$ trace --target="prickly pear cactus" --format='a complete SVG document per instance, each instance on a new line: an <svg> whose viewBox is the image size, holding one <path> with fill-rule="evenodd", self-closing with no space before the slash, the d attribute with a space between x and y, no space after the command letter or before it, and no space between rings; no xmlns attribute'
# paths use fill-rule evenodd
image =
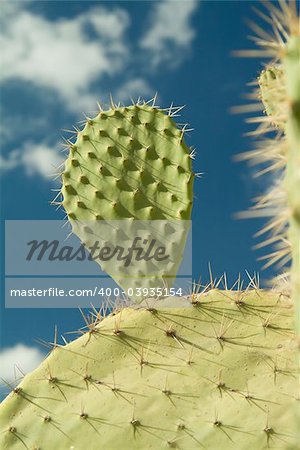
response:
<svg viewBox="0 0 300 450"><path fill-rule="evenodd" d="M293 301L295 305L295 322L297 333L300 340L300 194L300 53L300 27L299 2L291 1L280 1L277 5L266 3L268 10L268 18L264 13L262 16L268 24L272 23L272 31L267 31L258 26L253 26L256 34L254 38L259 48L249 54L256 56L260 54L271 59L262 72L258 79L258 88L254 93L254 97L260 96L266 114L250 119L259 125L255 133L258 137L257 148L245 155L255 164L262 165L262 169L258 174L274 172L273 181L273 186L268 185L267 193L259 197L253 212L254 216L265 216L270 220L259 234L268 236L264 245L274 245L274 251L264 257L267 261L266 267L276 263L280 269L284 268L289 274Z"/></svg>
<svg viewBox="0 0 300 450"><path fill-rule="evenodd" d="M273 132L275 126L281 129L275 144L264 141L249 155L261 162L272 161L269 170L283 170L282 184L260 200L256 208L278 213L264 229L273 233L266 244L287 240L289 244L271 255L271 263L282 259L285 264L292 253L292 294L295 305L280 292L255 289L221 291L214 289L190 296L188 306L187 299L179 299L168 307L162 302L117 311L104 318L95 313L83 336L66 345L55 345L46 360L32 373L26 376L4 401L0 410L0 449L43 449L140 450L174 448L183 450L214 449L298 449L299 371L298 340L293 330L295 309L299 318L299 154L299 115L300 71L299 20L295 3L280 2L279 10L269 3L276 42L259 26L257 41L270 56L281 62L283 66L268 68L260 78L263 99L268 116L262 118L257 134ZM94 221L127 219L150 220L186 219L190 217L193 177L190 167L190 155L182 140L182 132L178 131L169 116L146 105L134 105L128 108L113 108L88 121L71 146L63 177L63 204L71 221ZM273 96L279 90L283 97Z"/></svg>
<svg viewBox="0 0 300 450"><path fill-rule="evenodd" d="M294 350L293 313L289 300L277 292L257 290L237 291L219 291L214 289L206 293L191 296L190 301L179 299L176 307L171 308L155 305L144 308L126 308L90 325L84 335L66 346L57 345L38 369L26 376L2 404L0 412L0 449L36 449L143 450L173 448L184 450L213 449L296 449L295 410L299 405L297 394L297 363Z"/></svg>
<svg viewBox="0 0 300 450"><path fill-rule="evenodd" d="M279 200L277 195L272 199L279 211L277 215L286 225L285 232L277 230L277 235L281 240L285 237L287 243L281 252L281 258L287 255L291 256L293 261L291 275L293 297L297 308L296 324L300 338L300 194L300 118L300 21L298 34L291 36L286 46L280 65L268 67L260 76L259 81L262 99L272 126L276 126L282 129L283 133L273 143L273 160L280 161L284 168L284 175L280 183L277 182L276 191L282 194Z"/></svg>
<svg viewBox="0 0 300 450"><path fill-rule="evenodd" d="M152 267L149 262L143 266L141 262L126 269L120 264L116 264L115 260L107 261L96 259L103 269L116 280L119 285L126 289L138 286L159 287L171 285L176 274L180 263L187 236L192 207L194 175L192 171L191 162L193 154L184 142L184 129L179 129L172 117L177 112L178 108L163 110L146 103L122 107L114 105L107 111L101 110L95 118L87 120L82 131L78 131L76 142L68 144L69 153L62 176L63 184L61 192L63 197L62 204L66 211L74 232L89 249L98 241L104 244L110 243L113 249L139 236L145 241L149 235L156 238L157 246L163 244L168 246L169 266L161 265Z"/></svg>

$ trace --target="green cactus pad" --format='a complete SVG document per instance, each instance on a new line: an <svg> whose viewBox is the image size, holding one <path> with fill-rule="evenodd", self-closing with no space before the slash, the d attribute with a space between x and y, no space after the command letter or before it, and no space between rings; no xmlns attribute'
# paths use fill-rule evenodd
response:
<svg viewBox="0 0 300 450"><path fill-rule="evenodd" d="M56 346L38 369L26 376L21 383L4 401L0 410L0 448L13 450L36 449L143 450L173 448L182 450L217 449L296 449L295 424L295 409L300 405L297 401L297 364L293 326L293 307L280 293L251 290L240 292L212 290L205 294L192 296L192 305L169 308L156 305L147 309L124 309L91 326L86 334L66 346ZM178 298L178 304L188 302Z"/></svg>
<svg viewBox="0 0 300 450"><path fill-rule="evenodd" d="M82 131L78 133L76 141L70 148L70 153L65 165L62 193L64 198L63 205L70 219L90 221L95 219L116 220L131 218L139 220L176 219L189 220L191 215L194 176L191 167L191 157L189 149L183 141L183 132L178 128L170 115L158 109L145 104L116 108L101 112L94 119L88 119Z"/></svg>
<svg viewBox="0 0 300 450"><path fill-rule="evenodd" d="M104 246L109 243L111 248L116 248L120 245L127 248L136 236L141 240L156 237L157 247L163 245L167 247L169 257L168 264L145 263L131 264L127 270L113 259L106 262L97 260L101 267L127 292L129 288L145 287L152 288L172 286L182 259L183 252L188 233L192 207L194 175L192 171L192 154L183 139L184 131L179 129L172 118L172 110L164 111L145 103L102 111L94 119L88 119L82 131L78 132L76 142L71 145L62 176L63 184L61 192L63 196L63 205L67 213L74 232L89 250L97 240Z"/></svg>

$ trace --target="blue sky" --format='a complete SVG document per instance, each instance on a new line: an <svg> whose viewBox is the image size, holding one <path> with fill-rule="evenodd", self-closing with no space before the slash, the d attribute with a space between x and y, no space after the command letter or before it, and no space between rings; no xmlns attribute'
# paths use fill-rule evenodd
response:
<svg viewBox="0 0 300 450"><path fill-rule="evenodd" d="M64 128L70 128L83 118L83 113L96 110L96 101L107 102L111 92L116 101L128 101L139 96L149 99L158 90L158 102L163 108L171 104L186 105L179 122L189 122L194 130L188 138L187 143L196 147L197 153L194 169L204 175L196 181L193 217L193 277L208 280L208 262L217 276L227 271L229 280L233 282L239 273L261 271L262 263L257 261L259 253L253 250L253 235L262 224L257 221L234 220L233 214L249 207L251 198L263 189L263 181L251 179L251 170L245 164L232 162L234 155L250 148L253 142L243 134L250 129L242 116L229 114L230 107L244 103L243 96L247 91L246 84L258 75L262 61L234 58L231 51L252 46L248 39L247 19L257 19L253 9L257 1L164 1L106 1L66 1L2 2L0 44L5 50L1 66L1 117L2 219L63 219L63 211L58 211L48 203L53 197L52 189L57 187L49 176L53 167L64 158L61 145ZM83 324L78 310L25 310L5 310L2 286L1 339L0 365L16 362L33 367L41 357L35 339L52 340L55 324L61 333L76 329ZM271 270L262 272L261 277L266 280L272 274Z"/></svg>

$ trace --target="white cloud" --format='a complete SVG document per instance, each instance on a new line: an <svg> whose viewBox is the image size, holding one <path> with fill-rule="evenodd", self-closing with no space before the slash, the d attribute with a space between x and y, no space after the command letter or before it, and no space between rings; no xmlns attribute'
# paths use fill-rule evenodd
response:
<svg viewBox="0 0 300 450"><path fill-rule="evenodd" d="M112 40L110 39L118 40L122 40L124 32L127 27L129 23L129 18L127 14L124 10L119 9L114 12L112 10L111 12L105 11L99 8L96 8L88 14L89 20L92 24L99 35L106 40Z"/></svg>
<svg viewBox="0 0 300 450"><path fill-rule="evenodd" d="M1 2L0 19L0 20L4 22L14 17L21 12L21 10L25 8L32 0L7 0Z"/></svg>
<svg viewBox="0 0 300 450"><path fill-rule="evenodd" d="M172 66L180 64L190 47L196 31L191 26L192 16L200 1L195 0L164 0L151 5L149 27L137 41L136 47L125 38L130 21L129 15L123 8L95 6L71 18L49 19L34 10L35 2L21 1L4 2L0 18L0 48L4 49L1 56L0 82L19 81L31 84L43 96L42 101L46 106L50 95L55 101L62 100L63 109L78 113L83 112L89 113L97 110L97 101L108 102L107 92L111 91L115 101L127 102L132 96L135 100L139 97L147 99L153 96L155 91L148 82L150 74L145 74L145 65L142 61L143 56L147 56L147 66L152 65L154 69L162 62ZM27 175L38 175L47 179L63 159L57 149L45 143L33 143L25 140L37 130L39 119L40 127L47 125L51 119L50 113L46 108L39 118L31 119L29 106L29 116L23 114L11 116L9 107L0 126L0 135L7 141L14 141L18 130L26 129L27 135L22 137L24 144L0 158L0 163L4 172L22 167ZM99 86L107 86L104 93L99 90ZM130 65L130 78L125 74Z"/></svg>
<svg viewBox="0 0 300 450"><path fill-rule="evenodd" d="M163 62L167 62L172 66L178 65L182 60L189 49L196 32L192 27L191 22L192 16L200 2L196 0L164 0L155 4L151 22L149 29L145 34L141 41L141 46L144 50L148 51L151 57L152 66L156 66Z"/></svg>
<svg viewBox="0 0 300 450"><path fill-rule="evenodd" d="M69 109L78 111L78 104L90 104L90 90L93 82L101 80L105 75L112 76L126 64L128 56L128 48L125 42L124 34L129 22L128 14L123 10L117 9L109 11L102 7L97 6L71 19L63 19L51 21L41 16L25 10L20 10L16 16L11 15L9 20L2 20L2 30L0 36L0 48L7 50L2 52L1 63L1 82L14 79L20 79L38 86L51 89L57 92L65 102ZM94 32L94 36L88 34Z"/></svg>
<svg viewBox="0 0 300 450"><path fill-rule="evenodd" d="M47 144L36 144L27 142L22 149L12 150L6 158L0 156L0 165L3 173L18 167L23 167L27 175L31 176L36 174L42 177L47 178L52 177L56 170L63 160L62 154L59 152L58 148L48 146Z"/></svg>
<svg viewBox="0 0 300 450"><path fill-rule="evenodd" d="M81 93L79 97L77 98L75 103L73 103L70 107L74 109L74 113L76 108L76 113L78 114L82 113L80 117L88 115L89 116L94 114L95 116L98 111L98 107L97 103L105 96L102 95L100 96L94 93L90 92L83 92L85 93Z"/></svg>
<svg viewBox="0 0 300 450"><path fill-rule="evenodd" d="M4 349L0 352L0 377L7 382L12 383L15 381L15 378L21 376L22 372L25 374L30 372L36 368L41 362L44 358L44 354L38 349L33 347L29 347L23 344L19 343L12 347Z"/></svg>
<svg viewBox="0 0 300 450"><path fill-rule="evenodd" d="M57 149L54 149L45 145L33 144L27 144L23 152L21 157L23 166L28 175L38 174L46 178L52 176L56 169L63 160L62 156Z"/></svg>
<svg viewBox="0 0 300 450"><path fill-rule="evenodd" d="M18 140L24 140L24 136L26 138L36 132L37 129L46 128L49 124L46 116L41 115L39 116L35 115L29 116L31 115L26 116L19 111L12 115L10 115L2 111L1 104L0 107L0 115L1 119L0 124L0 140L3 148L5 143L14 141L17 137Z"/></svg>

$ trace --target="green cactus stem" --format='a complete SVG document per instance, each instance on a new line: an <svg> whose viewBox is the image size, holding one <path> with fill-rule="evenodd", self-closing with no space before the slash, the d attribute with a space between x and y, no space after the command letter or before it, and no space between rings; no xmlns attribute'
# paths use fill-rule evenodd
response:
<svg viewBox="0 0 300 450"><path fill-rule="evenodd" d="M260 123L256 133L260 138L257 149L247 153L244 158L254 159L254 163L267 165L259 174L275 171L276 175L273 186L269 187L266 195L259 198L252 211L254 215L272 217L270 221L259 234L270 233L270 237L266 240L265 245L273 244L277 246L276 251L265 257L269 260L265 266L278 263L281 268L291 261L291 269L288 268L292 298L295 305L295 325L297 333L300 339L300 21L297 3L293 1L288 2L282 1L276 5L267 3L270 17L263 16L268 23L272 22L272 29L270 33L257 26L253 26L256 33L255 41L262 50L246 52L247 55L254 56L262 55L272 57L272 62L268 63L258 79L259 89L253 93L255 97L259 96L262 100L266 115L249 120Z"/></svg>
<svg viewBox="0 0 300 450"><path fill-rule="evenodd" d="M289 241L291 245L292 259L291 277L292 285L292 298L295 304L296 314L296 330L300 339L300 30L298 35L291 36L287 45L283 60L283 66L285 75L288 110L287 120L285 129L289 148L287 159L286 177L285 178L288 206L290 211L289 228Z"/></svg>

